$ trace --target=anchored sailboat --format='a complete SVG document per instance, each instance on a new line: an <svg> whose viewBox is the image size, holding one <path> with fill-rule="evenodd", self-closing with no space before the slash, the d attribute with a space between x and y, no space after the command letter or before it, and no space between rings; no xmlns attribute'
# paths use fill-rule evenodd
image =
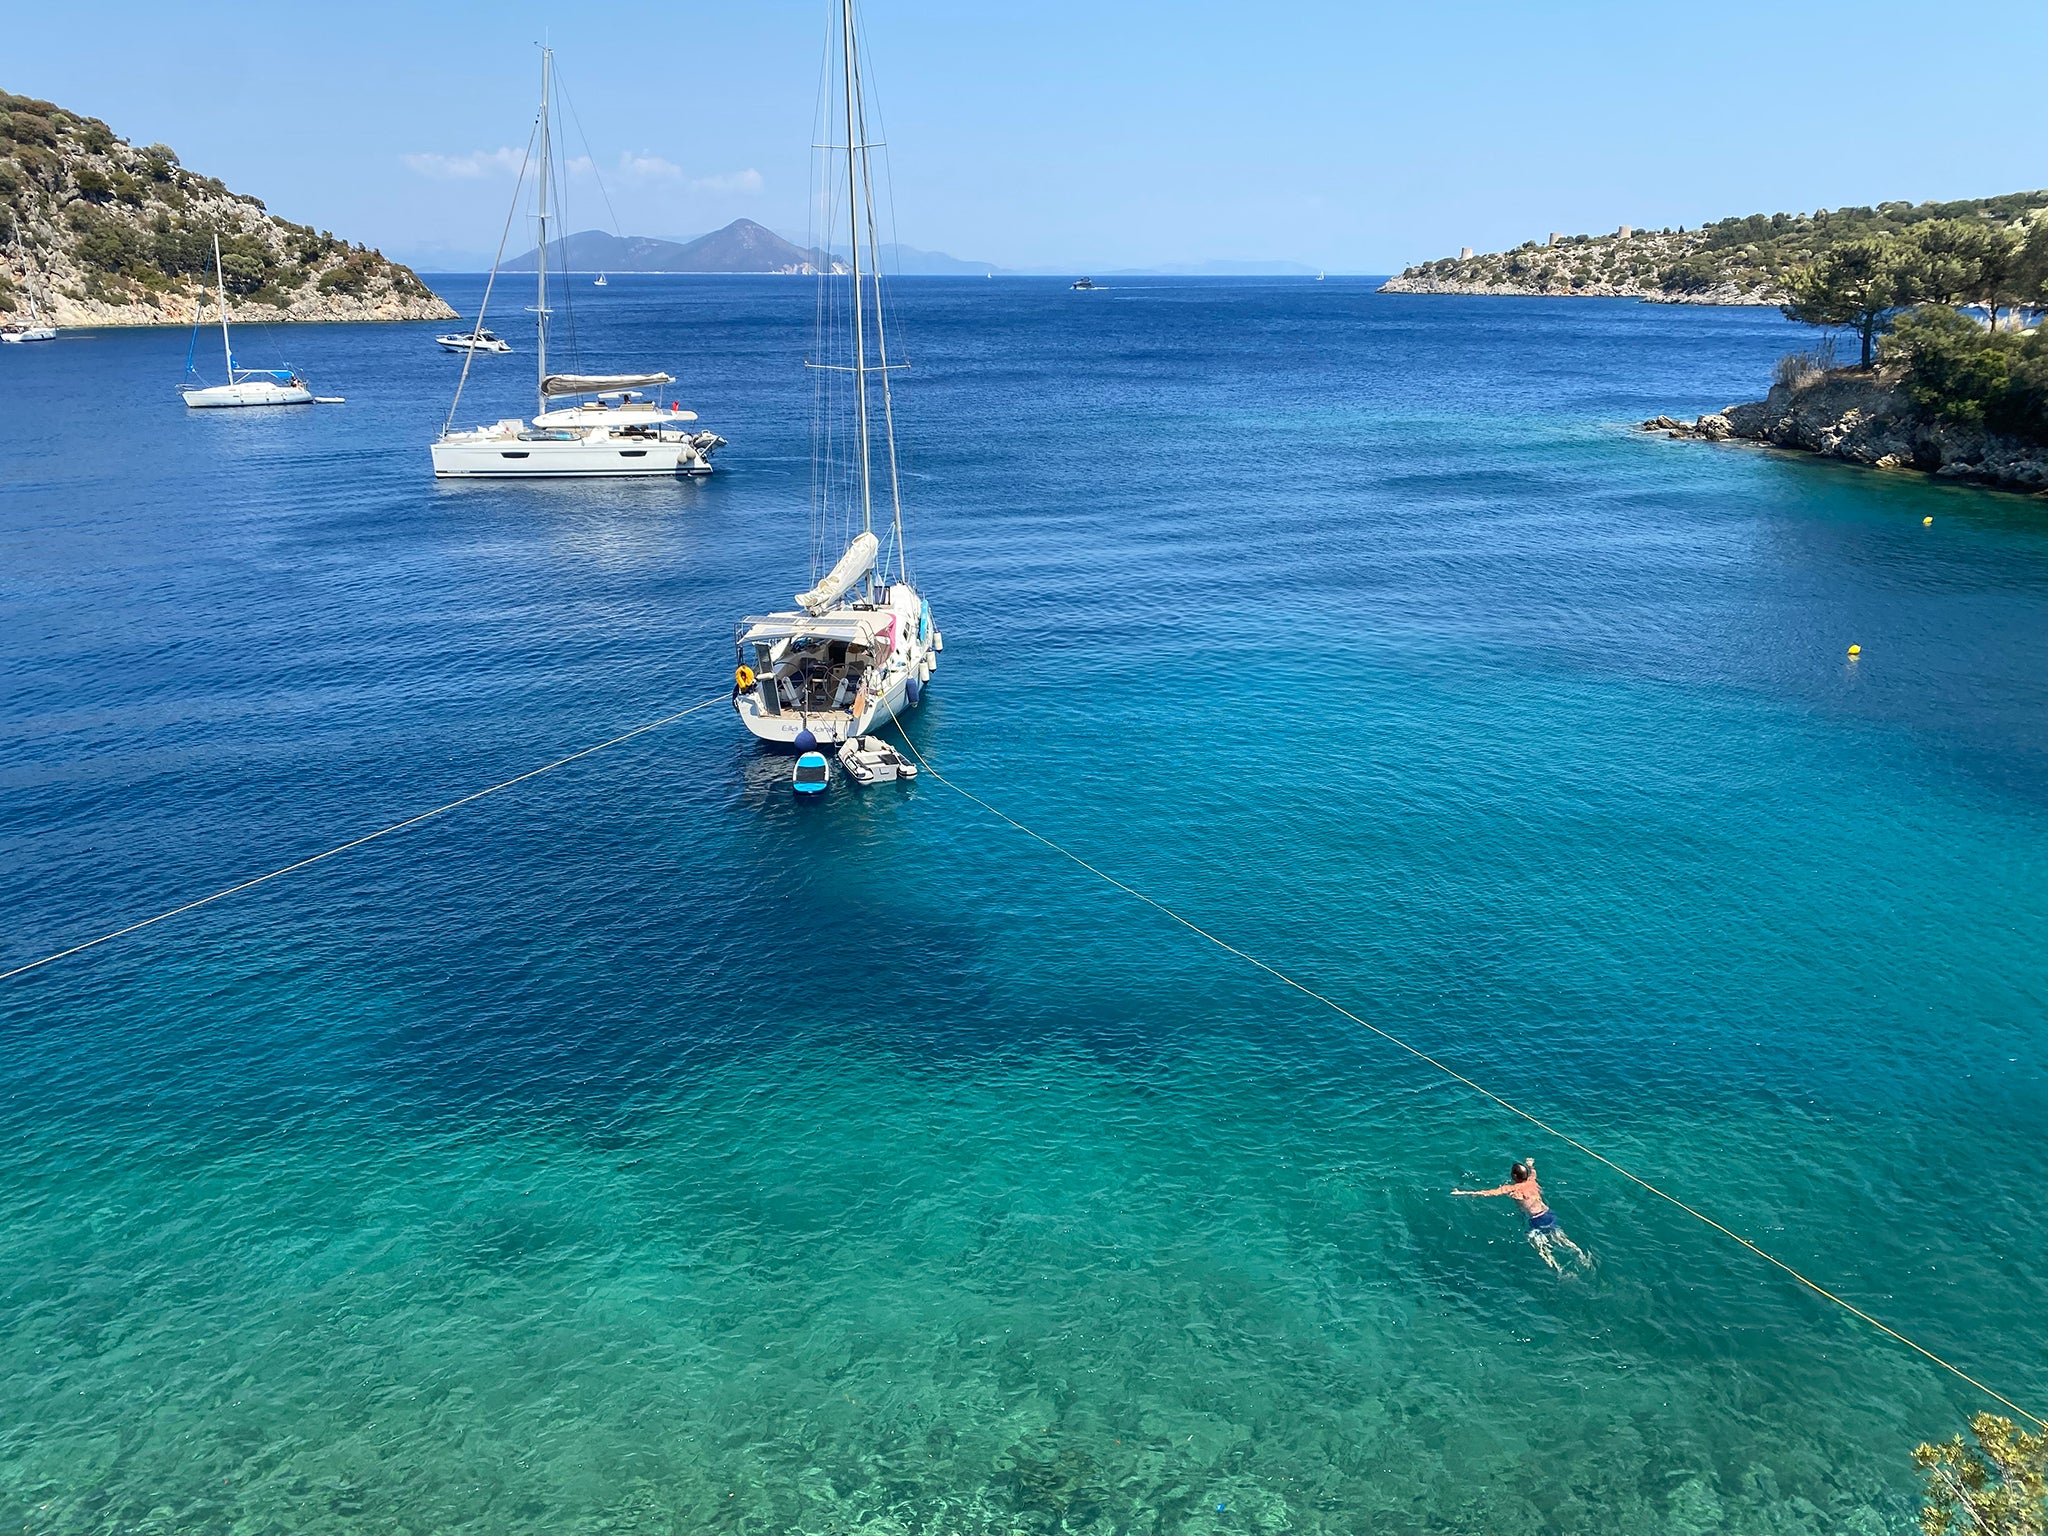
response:
<svg viewBox="0 0 2048 1536"><path fill-rule="evenodd" d="M736 627L735 711L753 736L800 751L864 736L918 702L943 646L926 601L910 577L905 549L890 379L890 362L882 304L862 76L852 0L839 0L844 110L832 113L847 133L843 148L849 258L843 306L833 289L840 275L822 271L820 356L811 364L825 383L845 382L850 430L834 419L830 388L817 421L813 500L819 538L814 544L813 587L795 597L796 609L747 618ZM871 395L879 393L879 430L886 452L889 550L875 532L875 473ZM859 530L820 579L817 548L834 522L849 526L857 519ZM843 307L849 327L843 364L832 353L841 342L825 333L826 316Z"/></svg>
<svg viewBox="0 0 2048 1536"><path fill-rule="evenodd" d="M315 403L316 397L296 372L289 369L267 370L239 369L235 363L229 330L223 266L217 230L213 238L227 383L210 386L198 382L193 363L200 321L203 316L203 291L195 317L193 344L188 350L187 377L196 381L180 387L180 393L188 408L248 407Z"/></svg>
<svg viewBox="0 0 2048 1536"><path fill-rule="evenodd" d="M543 47L541 103L534 130L539 162L536 184L537 259L536 316L536 412L530 423L517 417L459 432L452 426L475 352L487 349L483 320L505 251L502 240L471 335L462 375L441 436L430 446L435 476L443 478L564 478L710 474L712 453L725 442L714 433L684 428L698 417L674 401L666 408L644 391L675 382L666 372L590 375L549 372L548 274L551 164L553 159L552 50ZM515 212L525 180L523 166L520 186L514 187Z"/></svg>

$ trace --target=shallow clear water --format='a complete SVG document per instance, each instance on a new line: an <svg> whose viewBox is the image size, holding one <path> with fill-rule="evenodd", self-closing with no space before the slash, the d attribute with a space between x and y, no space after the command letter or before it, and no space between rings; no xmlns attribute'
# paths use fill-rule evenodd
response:
<svg viewBox="0 0 2048 1536"><path fill-rule="evenodd" d="M1910 1448L1982 1406L1969 1389L1721 1238L926 783L797 807L774 760L715 709L438 820L0 987L0 1525L24 1530L1878 1532L1911 1526ZM2048 1400L2047 1237L2036 1172L2048 1084L2041 936L2048 906L2048 515L2037 502L1625 430L1753 394L1795 334L1773 314L1613 304L1390 298L1331 282L906 282L901 291L913 549L948 642L915 738L937 763L1020 818L1665 1185L2030 1406ZM417 326L247 329L243 357L297 362L345 408L189 415L173 395L184 335L99 332L0 357L11 432L0 452L0 969L345 839L726 688L733 622L807 580L808 285L771 279L618 279L577 305L589 365L665 365L729 446L709 484L437 487L425 459L456 369ZM1543 1269L1504 1203L1449 1199L1527 1151L1593 1271L1562 1282ZM466 421L520 410L529 353L479 361Z"/></svg>

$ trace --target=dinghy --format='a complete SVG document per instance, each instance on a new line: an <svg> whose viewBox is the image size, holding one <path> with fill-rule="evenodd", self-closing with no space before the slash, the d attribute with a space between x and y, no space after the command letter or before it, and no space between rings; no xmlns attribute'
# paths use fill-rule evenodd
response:
<svg viewBox="0 0 2048 1536"><path fill-rule="evenodd" d="M879 736L870 735L845 741L836 755L841 768L857 783L864 786L885 782L914 779L917 775L916 764Z"/></svg>

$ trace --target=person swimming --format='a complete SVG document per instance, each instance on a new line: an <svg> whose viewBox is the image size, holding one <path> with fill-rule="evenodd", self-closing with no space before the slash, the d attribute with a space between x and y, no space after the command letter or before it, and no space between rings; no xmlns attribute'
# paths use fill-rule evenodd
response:
<svg viewBox="0 0 2048 1536"><path fill-rule="evenodd" d="M1564 1234L1555 1214L1544 1201L1532 1157L1511 1165L1509 1183L1484 1191L1452 1190L1453 1195L1477 1197L1507 1196L1519 1204L1527 1216L1530 1241L1553 1272L1564 1273L1553 1249L1560 1247L1568 1251L1583 1268L1590 1265L1590 1257Z"/></svg>

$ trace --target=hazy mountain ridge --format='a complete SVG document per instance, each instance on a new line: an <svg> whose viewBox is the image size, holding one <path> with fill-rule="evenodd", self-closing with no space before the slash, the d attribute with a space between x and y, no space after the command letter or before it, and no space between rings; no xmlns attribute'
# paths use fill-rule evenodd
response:
<svg viewBox="0 0 2048 1536"><path fill-rule="evenodd" d="M643 236L623 237L599 230L586 230L549 242L550 269L584 272L801 275L817 273L829 260L818 250L805 250L753 220L741 218L717 231L682 242ZM504 263L504 271L534 271L537 247ZM843 271L841 262L830 260L831 271Z"/></svg>
<svg viewBox="0 0 2048 1536"><path fill-rule="evenodd" d="M228 290L241 318L271 320L441 319L455 313L409 270L374 250L270 215L260 199L231 192L219 180L186 170L168 145L132 146L98 119L68 112L46 100L0 92L0 313L20 313L31 295L47 319L66 326L189 324L201 291L213 286L213 236L219 234Z"/></svg>

